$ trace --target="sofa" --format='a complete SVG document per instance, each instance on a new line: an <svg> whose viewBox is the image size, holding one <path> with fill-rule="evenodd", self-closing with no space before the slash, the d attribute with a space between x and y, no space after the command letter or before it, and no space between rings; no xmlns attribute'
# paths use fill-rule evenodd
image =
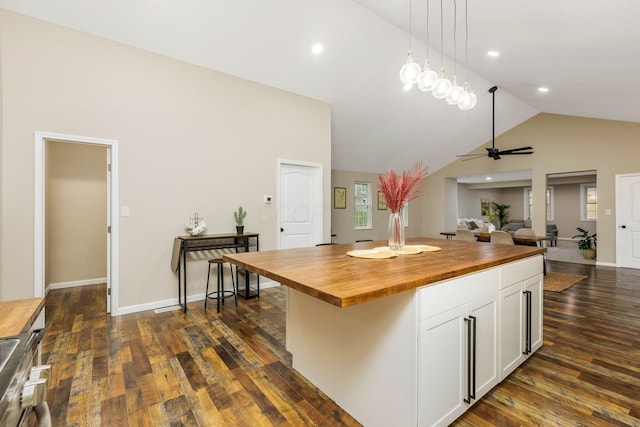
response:
<svg viewBox="0 0 640 427"><path fill-rule="evenodd" d="M469 230L475 234L482 232L487 232L489 223L481 219L477 218L458 218L457 229L465 229Z"/></svg>
<svg viewBox="0 0 640 427"><path fill-rule="evenodd" d="M510 234L514 234L518 229L523 228L528 228L525 224L524 220L513 220L507 224L502 227L502 230L505 231L509 232Z"/></svg>

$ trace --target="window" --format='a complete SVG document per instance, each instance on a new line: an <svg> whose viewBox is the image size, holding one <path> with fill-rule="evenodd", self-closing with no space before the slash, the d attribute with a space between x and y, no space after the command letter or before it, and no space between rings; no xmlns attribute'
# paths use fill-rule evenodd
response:
<svg viewBox="0 0 640 427"><path fill-rule="evenodd" d="M355 229L372 229L371 206L371 192L370 183L356 182L354 187L355 191L354 211L354 217Z"/></svg>
<svg viewBox="0 0 640 427"><path fill-rule="evenodd" d="M530 220L533 207L533 193L531 188L524 188L524 215L525 219ZM546 194L546 220L554 220L554 198L553 187L547 187Z"/></svg>
<svg viewBox="0 0 640 427"><path fill-rule="evenodd" d="M593 221L597 220L597 188L595 183L590 183L586 184L581 184L581 220L586 221Z"/></svg>

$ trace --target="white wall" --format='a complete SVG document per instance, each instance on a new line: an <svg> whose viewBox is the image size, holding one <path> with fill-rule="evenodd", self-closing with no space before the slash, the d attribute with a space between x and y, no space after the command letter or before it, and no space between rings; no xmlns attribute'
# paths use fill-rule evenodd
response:
<svg viewBox="0 0 640 427"><path fill-rule="evenodd" d="M2 254L1 289L4 300L33 296L34 246L34 132L39 131L117 140L119 145L119 205L130 207L130 216L120 218L120 242L119 307L131 307L177 297L177 275L169 269L173 237L184 234L184 223L196 211L206 219L209 233L234 232L233 212L240 204L248 211L245 230L260 233L261 250L276 248L276 201L270 205L263 205L263 195L276 195L277 158L319 163L323 165L324 206L330 205L330 108L327 104L9 12L0 9L0 46L2 123L2 235L0 239ZM206 262L190 263L189 295L203 293L206 276ZM330 227L330 210L325 210L324 231L328 239Z"/></svg>

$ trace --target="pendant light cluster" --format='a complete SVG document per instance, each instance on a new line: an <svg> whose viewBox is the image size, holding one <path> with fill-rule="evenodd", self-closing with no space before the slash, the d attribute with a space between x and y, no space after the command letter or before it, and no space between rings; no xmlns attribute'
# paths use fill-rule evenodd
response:
<svg viewBox="0 0 640 427"><path fill-rule="evenodd" d="M400 70L400 79L407 89L416 84L422 92L431 92L436 99L445 99L450 105L456 105L462 110L470 110L477 104L477 98L466 81L462 87L458 85L456 76L457 58L457 42L456 38L457 28L457 7L456 0L454 0L454 32L453 36L454 48L454 68L453 83L446 75L444 68L443 42L444 38L443 13L443 0L440 0L440 18L441 66L439 74L429 68L429 0L427 0L426 18L427 22L427 56L423 69L414 61L411 43L412 11L411 0L409 0L409 49L407 61ZM467 61L468 31L467 8L467 0L465 0L465 69Z"/></svg>

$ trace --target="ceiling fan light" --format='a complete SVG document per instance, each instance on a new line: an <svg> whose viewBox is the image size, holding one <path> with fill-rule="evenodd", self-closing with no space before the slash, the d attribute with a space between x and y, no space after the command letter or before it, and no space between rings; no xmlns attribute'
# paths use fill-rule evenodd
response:
<svg viewBox="0 0 640 427"><path fill-rule="evenodd" d="M446 101L451 105L457 105L460 101L465 92L463 87L458 85L456 80L456 76L454 74L453 80L452 89L446 97Z"/></svg>
<svg viewBox="0 0 640 427"><path fill-rule="evenodd" d="M439 78L436 83L435 87L431 90L434 97L438 99L442 99L446 97L450 92L452 88L452 83L447 77L445 73L444 68L441 68Z"/></svg>
<svg viewBox="0 0 640 427"><path fill-rule="evenodd" d="M426 58L424 68L417 81L417 85L420 90L426 92L431 91L434 87L438 79L437 73L429 68L429 60Z"/></svg>
<svg viewBox="0 0 640 427"><path fill-rule="evenodd" d="M406 85L416 83L422 71L419 65L415 62L413 58L413 54L412 50L409 50L408 57L406 62L401 69L399 74L401 82Z"/></svg>

